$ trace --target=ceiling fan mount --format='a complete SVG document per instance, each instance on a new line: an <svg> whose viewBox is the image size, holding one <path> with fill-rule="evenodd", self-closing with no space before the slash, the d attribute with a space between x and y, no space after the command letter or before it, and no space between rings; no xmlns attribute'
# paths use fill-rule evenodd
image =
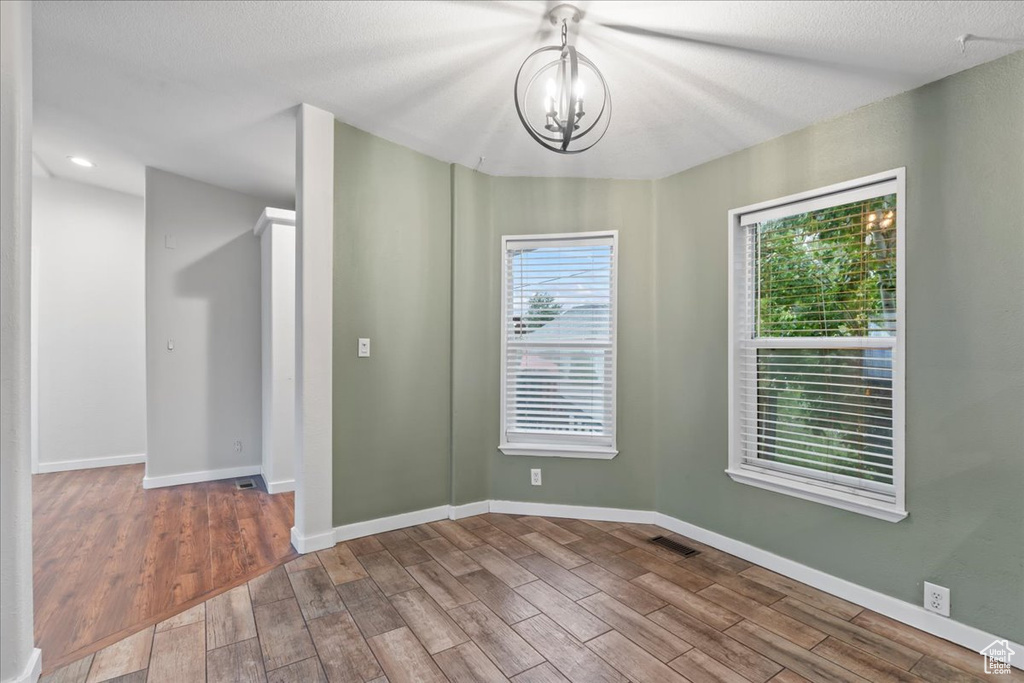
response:
<svg viewBox="0 0 1024 683"><path fill-rule="evenodd" d="M562 3L549 10L547 14L547 18L553 26L558 26L565 22L579 23L583 16L582 10L568 3Z"/></svg>

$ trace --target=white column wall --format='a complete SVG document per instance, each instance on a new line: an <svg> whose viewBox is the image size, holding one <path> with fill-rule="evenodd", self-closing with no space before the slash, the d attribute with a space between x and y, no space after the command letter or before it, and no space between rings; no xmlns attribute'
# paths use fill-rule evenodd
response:
<svg viewBox="0 0 1024 683"><path fill-rule="evenodd" d="M295 488L296 428L296 359L296 259L295 212L267 207L254 230L261 243L261 300L263 411L263 447L262 473L269 493L289 492Z"/></svg>
<svg viewBox="0 0 1024 683"><path fill-rule="evenodd" d="M297 438L295 524L292 530L292 544L302 554L334 545L332 460L333 306L334 118L329 112L304 104L299 108L297 126L297 172L296 176L297 322L296 354L297 372Z"/></svg>
<svg viewBox="0 0 1024 683"><path fill-rule="evenodd" d="M20 1L0 2L0 681L36 681L41 669L41 652L33 646L32 519L30 460L30 411L31 163L32 102L31 41L31 3Z"/></svg>

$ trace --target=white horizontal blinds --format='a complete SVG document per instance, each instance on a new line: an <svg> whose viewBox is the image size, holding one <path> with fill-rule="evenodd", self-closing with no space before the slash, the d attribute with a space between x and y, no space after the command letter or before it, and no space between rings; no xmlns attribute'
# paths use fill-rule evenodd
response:
<svg viewBox="0 0 1024 683"><path fill-rule="evenodd" d="M896 184L886 182L741 216L745 270L745 316L737 367L740 390L738 416L743 463L842 485L871 496L894 496L894 352L898 335L896 301Z"/></svg>
<svg viewBox="0 0 1024 683"><path fill-rule="evenodd" d="M892 349L757 349L745 357L740 367L741 379L748 389L741 400L740 434L745 459L759 465L782 465L801 468L804 475L861 488L883 491L890 490L893 484L893 424Z"/></svg>
<svg viewBox="0 0 1024 683"><path fill-rule="evenodd" d="M508 240L505 255L505 417L505 440L509 443L582 443L592 445L612 445L614 433L614 324L615 318L614 245L611 237L596 238Z"/></svg>

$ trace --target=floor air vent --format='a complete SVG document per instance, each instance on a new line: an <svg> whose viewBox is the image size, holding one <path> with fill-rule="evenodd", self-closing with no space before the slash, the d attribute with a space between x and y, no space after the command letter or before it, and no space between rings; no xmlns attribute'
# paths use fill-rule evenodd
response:
<svg viewBox="0 0 1024 683"><path fill-rule="evenodd" d="M241 490L245 490L257 488L253 479L240 479L235 482L236 489Z"/></svg>
<svg viewBox="0 0 1024 683"><path fill-rule="evenodd" d="M663 536L657 536L650 539L650 542L666 548L675 552L685 557L689 557L698 554L698 550L682 544Z"/></svg>

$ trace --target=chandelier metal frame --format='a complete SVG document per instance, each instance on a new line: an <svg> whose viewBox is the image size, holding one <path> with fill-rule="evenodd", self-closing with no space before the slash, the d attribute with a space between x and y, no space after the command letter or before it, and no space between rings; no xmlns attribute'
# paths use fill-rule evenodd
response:
<svg viewBox="0 0 1024 683"><path fill-rule="evenodd" d="M514 97L517 115L529 135L543 147L560 154L576 154L588 150L599 142L607 131L611 115L611 99L607 83L603 75L593 62L568 43L568 21L579 22L581 15L580 10L570 5L564 4L556 7L547 15L553 24L561 23L561 45L544 46L530 54L524 61L517 73L514 85ZM589 125L581 130L580 122L584 114L576 87L569 87L568 106L564 123L556 126L548 125L541 131L531 124L524 111L529 94L541 75L552 69L556 69L567 63L570 72L569 84L577 84L581 64L589 68L600 82L603 97L597 114ZM524 70L536 57L546 53L557 53L557 57L538 68L529 78L521 93L520 84L524 77ZM569 149L571 143L582 139L591 134L596 134L585 147ZM603 128L597 131L598 124L603 124Z"/></svg>

